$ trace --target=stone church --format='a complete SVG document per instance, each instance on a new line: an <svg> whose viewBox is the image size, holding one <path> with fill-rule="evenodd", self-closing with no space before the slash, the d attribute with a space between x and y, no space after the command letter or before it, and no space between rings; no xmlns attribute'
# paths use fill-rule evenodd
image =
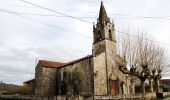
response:
<svg viewBox="0 0 170 100"><path fill-rule="evenodd" d="M83 70L83 77L81 81L80 86L79 90L79 94L86 96L93 95L108 95L125 94L129 94L131 90L132 91L133 91L132 87L131 82L128 75L123 73L120 69L121 69L121 66L126 66L126 61L117 54L116 44L117 44L116 40L114 23L110 21L109 17L108 17L104 6L102 2L101 3L99 14L99 16L97 20L97 23L93 25L93 40L92 55L89 55L85 57L80 58L70 62L66 63L50 61L43 60L39 60L35 70L34 88L35 95L41 95L45 96L50 95L64 95L72 93L75 90L71 88L64 82L69 79L68 78L69 73L79 69Z"/></svg>

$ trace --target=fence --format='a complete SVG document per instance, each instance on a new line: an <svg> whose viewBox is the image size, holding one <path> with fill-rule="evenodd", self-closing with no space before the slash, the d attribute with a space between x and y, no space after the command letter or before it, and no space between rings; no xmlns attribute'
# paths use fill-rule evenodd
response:
<svg viewBox="0 0 170 100"><path fill-rule="evenodd" d="M84 100L83 97L79 96L74 96L76 97L70 96L43 96L39 97L41 96L29 95L1 95L0 98L0 100Z"/></svg>
<svg viewBox="0 0 170 100"><path fill-rule="evenodd" d="M145 94L139 93L137 94L126 94L112 95L97 95L93 97L95 100L129 100L127 99L132 100L132 99L136 100L140 100L143 99L141 100L148 98L148 99L151 98L156 98L156 96L157 98L156 93L147 93ZM170 96L170 92L164 92L163 95L165 97Z"/></svg>
<svg viewBox="0 0 170 100"><path fill-rule="evenodd" d="M131 100L133 99L138 100L146 98L155 98L156 96L156 94L154 93L148 93L146 94L124 94L120 95L122 94L118 95L98 95L86 97L78 96L72 97L74 96L64 96L66 95L62 96L61 95L57 96L49 96L43 97L32 95L0 95L0 100L94 100L92 99L97 100L129 100L127 99ZM165 92L164 91L163 96L167 97L165 96L170 96L170 92Z"/></svg>

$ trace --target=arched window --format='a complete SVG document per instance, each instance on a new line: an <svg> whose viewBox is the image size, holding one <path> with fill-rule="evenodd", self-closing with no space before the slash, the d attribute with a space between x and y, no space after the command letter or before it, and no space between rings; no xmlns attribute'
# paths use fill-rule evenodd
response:
<svg viewBox="0 0 170 100"><path fill-rule="evenodd" d="M112 36L110 28L109 31L109 39L112 40Z"/></svg>
<svg viewBox="0 0 170 100"><path fill-rule="evenodd" d="M102 39L101 34L100 30L99 32L98 30L97 37L97 41L98 41Z"/></svg>
<svg viewBox="0 0 170 100"><path fill-rule="evenodd" d="M120 93L123 94L124 94L124 90L125 86L124 82L121 82L120 85L120 89L121 89Z"/></svg>

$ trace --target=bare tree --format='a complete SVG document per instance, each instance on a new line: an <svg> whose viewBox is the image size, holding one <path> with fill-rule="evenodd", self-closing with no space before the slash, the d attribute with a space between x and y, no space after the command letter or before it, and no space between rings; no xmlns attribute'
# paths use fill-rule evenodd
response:
<svg viewBox="0 0 170 100"><path fill-rule="evenodd" d="M145 93L145 80L147 79L151 80L152 79L157 82L157 92L159 92L159 88L158 90L159 85L159 81L161 77L161 73L163 69L164 70L165 67L164 67L167 63L167 57L166 57L164 49L158 45L153 41L149 40L143 33L137 32L139 33L135 36L137 37L131 36L130 36L126 34L121 37L121 39L118 49L119 47L119 54L126 59L130 68L128 75L129 74L133 75L137 77L141 80L141 82L142 92ZM127 73L127 71L125 72Z"/></svg>

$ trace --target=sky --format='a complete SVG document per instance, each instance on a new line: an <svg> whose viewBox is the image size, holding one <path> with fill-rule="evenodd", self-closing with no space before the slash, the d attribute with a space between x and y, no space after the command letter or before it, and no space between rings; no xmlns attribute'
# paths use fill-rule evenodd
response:
<svg viewBox="0 0 170 100"><path fill-rule="evenodd" d="M21 0L0 0L0 54L0 81L7 83L9 83L21 85L23 82L34 78L35 67L37 63L37 61L41 59L53 61L66 62L91 54L93 37L93 25L92 23L97 21L98 14L101 0L24 0L37 5L42 6L49 9L44 9L27 3ZM146 33L150 36L156 41L162 43L161 45L166 49L168 57L170 49L170 15L169 13L170 9L170 0L103 0L103 2L109 17L114 23L117 30L122 31L129 30L133 32L141 31ZM121 35L121 33L116 33L117 36ZM168 78L168 74L163 78ZM63 14L67 16L61 15ZM72 16L74 17L67 17Z"/></svg>

